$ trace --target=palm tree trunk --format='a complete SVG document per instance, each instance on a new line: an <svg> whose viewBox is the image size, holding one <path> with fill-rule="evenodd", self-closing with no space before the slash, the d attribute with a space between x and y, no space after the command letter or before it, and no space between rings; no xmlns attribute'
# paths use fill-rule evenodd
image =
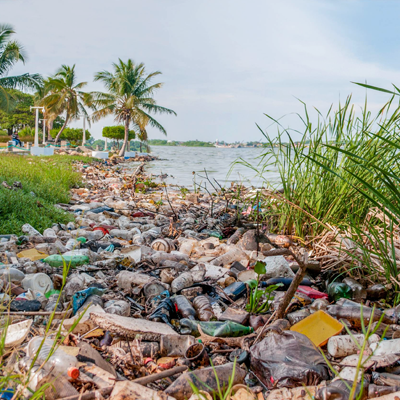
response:
<svg viewBox="0 0 400 400"><path fill-rule="evenodd" d="M120 151L119 156L123 157L125 154L125 153L127 146L129 135L129 121L130 123L129 117L126 117L125 122L125 132L123 145Z"/></svg>
<svg viewBox="0 0 400 400"><path fill-rule="evenodd" d="M142 154L142 141L140 141L140 151Z"/></svg>
<svg viewBox="0 0 400 400"><path fill-rule="evenodd" d="M50 118L47 122L48 136L48 140L52 140L52 138L50 132L53 128L53 120L50 120Z"/></svg>
<svg viewBox="0 0 400 400"><path fill-rule="evenodd" d="M67 124L69 119L69 115L67 113L66 119L63 125L57 135L55 139L55 144L57 144L59 140L60 136L64 130Z"/></svg>

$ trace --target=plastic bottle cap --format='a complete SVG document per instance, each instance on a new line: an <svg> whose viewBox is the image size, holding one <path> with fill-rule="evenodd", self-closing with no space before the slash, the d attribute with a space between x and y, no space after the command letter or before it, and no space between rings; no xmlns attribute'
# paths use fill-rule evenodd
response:
<svg viewBox="0 0 400 400"><path fill-rule="evenodd" d="M68 370L68 376L73 379L77 379L79 377L80 373L79 369L75 367L70 367Z"/></svg>
<svg viewBox="0 0 400 400"><path fill-rule="evenodd" d="M153 359L149 357L144 360L144 365L146 365L148 363L153 361Z"/></svg>

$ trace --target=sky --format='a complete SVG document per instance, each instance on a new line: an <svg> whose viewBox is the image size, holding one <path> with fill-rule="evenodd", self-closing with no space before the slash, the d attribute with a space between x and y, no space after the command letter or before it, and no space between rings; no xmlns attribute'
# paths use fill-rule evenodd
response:
<svg viewBox="0 0 400 400"><path fill-rule="evenodd" d="M400 14L400 2L393 0L183 0L34 0L0 0L0 23L10 23L16 31L15 38L24 46L29 58L25 65L19 64L12 70L13 74L28 72L51 76L62 64L75 65L79 81L87 81L86 90L104 90L100 82L93 83L93 75L100 70L112 70L112 63L130 58L138 63L143 61L148 72L161 71L162 75L156 77L165 85L154 95L158 104L175 110L178 116L162 115L156 118L166 128L169 140L243 141L258 140L263 137L256 124L274 136L276 128L264 114L280 119L282 126L302 130L297 114L304 112L300 100L324 113L351 94L357 110L362 106L367 94L370 111L377 111L388 99L388 95L363 89L350 82L368 82L368 84L390 88L392 83L400 85L400 26L397 19ZM90 131L97 138L101 137L102 127L116 124L111 116L92 125ZM163 138L162 133L150 127L149 138ZM79 121L71 125L80 127L83 122Z"/></svg>

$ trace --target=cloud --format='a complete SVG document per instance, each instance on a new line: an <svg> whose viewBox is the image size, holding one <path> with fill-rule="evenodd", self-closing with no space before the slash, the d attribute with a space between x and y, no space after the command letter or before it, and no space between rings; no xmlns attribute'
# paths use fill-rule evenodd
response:
<svg viewBox="0 0 400 400"><path fill-rule="evenodd" d="M203 0L199 2L188 0L155 0L139 1L115 0L111 3L104 0L70 0L67 8L63 3L52 0L37 0L33 2L3 0L0 4L4 14L12 17L8 22L15 26L18 38L25 46L30 56L29 64L16 68L18 72L30 71L51 74L62 63L76 63L80 80L90 81L89 89L101 90L100 84L91 82L94 72L108 68L119 58L132 58L147 65L149 71L161 70L165 86L157 94L158 103L178 112L178 117L162 116L158 119L168 130L169 138L177 140L199 139L212 140L216 138L233 141L259 139L260 135L255 122L267 127L269 123L262 113L267 113L276 117L293 112L301 112L302 107L295 96L325 112L331 104L353 92L356 105L363 104L365 91L351 84L351 81L364 81L388 87L389 82L400 82L400 74L388 60L390 55L363 39L362 30L376 30L377 36L386 27L364 24L344 18L342 9L346 6L348 14L356 16L361 8L373 10L371 2L296 0L277 1L265 0ZM371 109L377 109L388 98L382 95L370 93ZM102 127L113 123L112 117L93 125L92 130L96 136L100 136ZM285 122L298 127L299 121L291 115ZM150 137L162 137L160 133L151 129ZM390 7L382 11L391 14Z"/></svg>

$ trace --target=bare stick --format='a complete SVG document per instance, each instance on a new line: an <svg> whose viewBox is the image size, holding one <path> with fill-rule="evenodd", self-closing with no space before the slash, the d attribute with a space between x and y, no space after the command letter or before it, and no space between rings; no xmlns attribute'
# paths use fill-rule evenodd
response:
<svg viewBox="0 0 400 400"><path fill-rule="evenodd" d="M289 287L283 299L279 305L276 315L275 319L280 319L284 317L288 306L304 277L306 273L307 267L307 262L304 262L298 258L292 253L299 265L299 269L296 274Z"/></svg>
<svg viewBox="0 0 400 400"><path fill-rule="evenodd" d="M188 367L186 366L180 366L174 368L144 377L139 378L132 380L132 382L137 383L143 385L154 382L161 379L172 376L179 373L186 371Z"/></svg>
<svg viewBox="0 0 400 400"><path fill-rule="evenodd" d="M173 208L171 203L169 199L166 183L164 181L164 188L166 193L166 197L172 211L174 215L174 220L177 221L178 221L179 218L178 217Z"/></svg>

